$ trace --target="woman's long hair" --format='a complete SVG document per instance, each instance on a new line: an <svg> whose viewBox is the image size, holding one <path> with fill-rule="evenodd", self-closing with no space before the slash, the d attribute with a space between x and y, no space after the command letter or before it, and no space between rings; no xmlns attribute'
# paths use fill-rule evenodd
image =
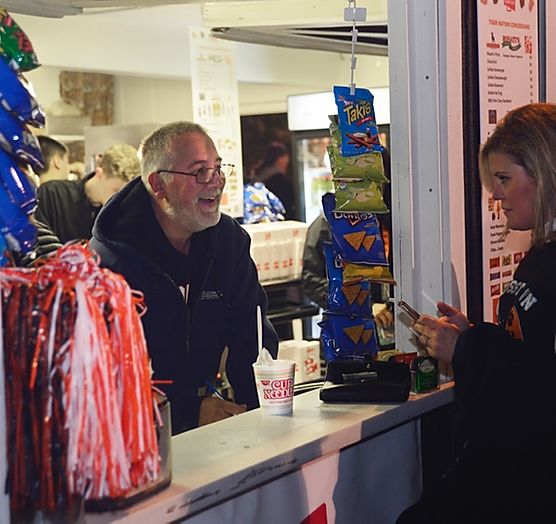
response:
<svg viewBox="0 0 556 524"><path fill-rule="evenodd" d="M489 167L489 157L492 152L499 152L509 155L515 163L523 167L527 175L536 180L536 191L534 217L534 224L532 230L532 244L538 246L546 242L556 240L555 222L556 218L556 104L546 103L534 103L517 108L508 113L499 123L480 151L479 158L479 166L482 183L492 193L495 183L495 177Z"/></svg>

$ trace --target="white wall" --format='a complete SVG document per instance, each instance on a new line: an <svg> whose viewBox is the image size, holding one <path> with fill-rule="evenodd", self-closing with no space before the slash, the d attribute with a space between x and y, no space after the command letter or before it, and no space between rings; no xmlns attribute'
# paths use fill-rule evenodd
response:
<svg viewBox="0 0 556 524"><path fill-rule="evenodd" d="M17 20L30 38L43 66L27 75L35 87L40 104L46 107L59 97L57 77L60 70L82 70L115 74L115 124L131 124L149 122L163 122L192 116L190 85L189 45L186 27L203 23L198 5L171 5L141 9L129 9L52 19L18 15ZM280 48L261 45L237 43L236 48L237 77L239 85L240 113L244 115L285 112L287 95L331 90L333 84L348 84L350 72L349 55L330 52ZM359 55L355 79L358 85L368 87L387 86L389 77L387 58Z"/></svg>

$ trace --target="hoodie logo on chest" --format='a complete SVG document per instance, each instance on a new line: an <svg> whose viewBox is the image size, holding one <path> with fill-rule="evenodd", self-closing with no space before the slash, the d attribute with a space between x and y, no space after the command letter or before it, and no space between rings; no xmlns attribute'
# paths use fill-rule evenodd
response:
<svg viewBox="0 0 556 524"><path fill-rule="evenodd" d="M207 291L208 290L203 290L201 294L200 300L217 300L221 298L222 294L219 292L215 290L211 290Z"/></svg>

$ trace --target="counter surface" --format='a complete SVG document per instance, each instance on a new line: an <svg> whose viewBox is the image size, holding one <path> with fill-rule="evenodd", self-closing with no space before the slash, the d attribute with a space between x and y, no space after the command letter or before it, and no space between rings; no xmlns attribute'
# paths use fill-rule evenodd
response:
<svg viewBox="0 0 556 524"><path fill-rule="evenodd" d="M170 521L194 514L294 470L311 461L399 426L453 400L452 384L445 384L438 390L427 394L411 395L408 402L397 404L325 404L320 401L316 390L294 397L294 411L292 416L264 416L259 409L172 437L172 486L124 511L99 514L87 514L85 522L97 524L109 522L153 522Z"/></svg>

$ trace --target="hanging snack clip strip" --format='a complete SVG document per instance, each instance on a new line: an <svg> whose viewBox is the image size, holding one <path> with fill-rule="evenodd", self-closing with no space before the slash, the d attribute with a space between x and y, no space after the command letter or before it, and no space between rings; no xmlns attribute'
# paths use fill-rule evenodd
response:
<svg viewBox="0 0 556 524"><path fill-rule="evenodd" d="M349 6L344 9L344 21L348 22L352 21L352 28L351 35L352 33L351 50L351 59L350 63L351 71L350 94L355 95L356 86L354 80L354 73L356 68L357 58L355 55L355 45L357 41L358 31L356 27L356 22L362 22L366 21L366 8L356 8L356 0L348 0Z"/></svg>

